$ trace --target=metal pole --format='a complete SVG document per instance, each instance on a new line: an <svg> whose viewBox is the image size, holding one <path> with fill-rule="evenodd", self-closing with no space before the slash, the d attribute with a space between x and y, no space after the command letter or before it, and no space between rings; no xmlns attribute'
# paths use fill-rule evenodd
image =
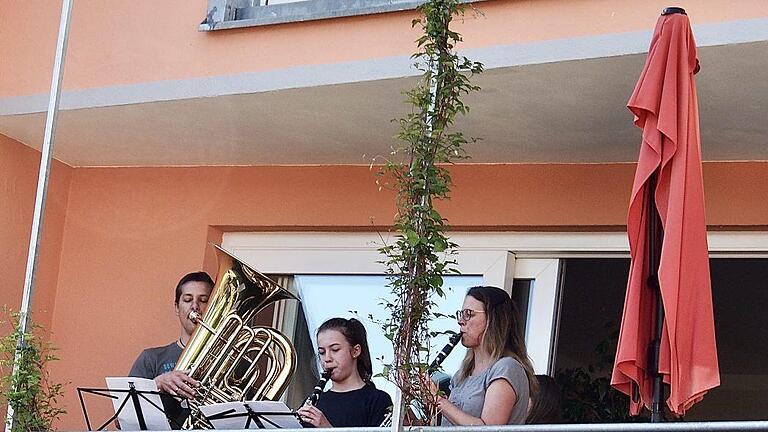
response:
<svg viewBox="0 0 768 432"><path fill-rule="evenodd" d="M392 418L392 424L389 432L402 432L404 429L403 421L405 416L405 411L406 409L403 398L403 394L400 388L396 386L395 391L395 399L393 405Z"/></svg>
<svg viewBox="0 0 768 432"><path fill-rule="evenodd" d="M653 380L653 389L651 405L651 423L664 422L664 412L663 407L664 389L663 376L659 370L665 313L658 275L664 232L655 200L655 193L660 171L660 167L649 177L648 188L648 197L647 201L648 207L648 243L647 248L648 252L649 274L647 283L649 288L655 293L655 313L653 325L653 340L648 348L649 374ZM683 8L670 7L663 10L662 15L679 14L687 15ZM694 73L698 73L698 64Z"/></svg>
<svg viewBox="0 0 768 432"><path fill-rule="evenodd" d="M15 353L13 373L17 373L21 353L25 343L24 336L28 330L30 311L39 253L38 248L41 239L43 218L53 149L53 139L55 132L61 88L71 12L73 0L63 0L57 44L47 114L44 137L41 153L41 157L33 217L26 268L21 307L19 312L20 326L20 334ZM6 422L6 431L11 432L13 427L13 410L9 402L7 409Z"/></svg>
<svg viewBox="0 0 768 432"><path fill-rule="evenodd" d="M430 77L429 82L429 91L430 103L425 117L425 121L427 128L427 139L432 139L434 126L434 117L437 105L438 89L439 59L439 53L430 55L429 64ZM402 432L404 429L404 420L410 404L405 404L411 400L405 398L400 388L396 387L395 399L393 405L391 432ZM419 257L414 257L416 261L409 272L411 279L411 284L415 280L419 273L424 270L424 265L419 262ZM419 197L419 203L422 207L426 207L429 202L429 193L426 191ZM419 217L416 221L417 231L420 235L423 234L424 217ZM411 175L416 168L416 161L411 160L409 168ZM422 166L433 161L423 159L418 161ZM397 347L394 347L394 352L397 353Z"/></svg>
<svg viewBox="0 0 768 432"><path fill-rule="evenodd" d="M648 183L647 211L648 215L648 238L647 251L649 271L647 283L655 297L655 312L653 322L653 340L648 348L649 364L648 372L653 380L653 391L651 405L651 422L655 423L664 421L662 400L664 396L663 377L659 370L664 318L664 308L658 275L663 238L663 230L655 199L655 194L658 177L658 170L650 176Z"/></svg>

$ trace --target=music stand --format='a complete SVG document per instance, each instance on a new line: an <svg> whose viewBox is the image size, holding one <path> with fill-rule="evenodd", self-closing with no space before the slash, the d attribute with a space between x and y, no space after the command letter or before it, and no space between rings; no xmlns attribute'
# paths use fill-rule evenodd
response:
<svg viewBox="0 0 768 432"><path fill-rule="evenodd" d="M295 413L288 408L284 403L277 401L249 401L245 402L231 402L200 406L200 411L215 428L222 429L276 429L287 428L294 429L302 427Z"/></svg>
<svg viewBox="0 0 768 432"><path fill-rule="evenodd" d="M129 388L77 388L78 394L88 430L93 430L84 399L84 394L93 394L111 400L116 413L95 430L105 430L106 427L120 416L124 409L133 410L136 425L139 430L171 430L171 423L178 428L182 426L173 419L168 419L160 397L172 397L176 399L181 399L158 391L153 380L148 380L141 378L128 377L124 378L107 378L108 385L113 386L126 383ZM114 394L127 394L119 404L115 402L121 398ZM138 389L137 383L141 389Z"/></svg>

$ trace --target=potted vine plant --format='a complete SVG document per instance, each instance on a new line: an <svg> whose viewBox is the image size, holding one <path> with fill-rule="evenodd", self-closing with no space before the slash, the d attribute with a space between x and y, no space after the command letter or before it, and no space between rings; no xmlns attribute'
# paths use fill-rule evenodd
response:
<svg viewBox="0 0 768 432"><path fill-rule="evenodd" d="M457 0L429 0L419 8L421 16L413 20L412 25L421 28L423 35L417 39L418 50L412 57L422 74L419 83L406 95L413 111L399 121L398 145L393 148L391 156L381 171L380 184L390 181L397 194L397 213L394 224L397 234L394 242L381 248L388 269L392 300L384 303L391 316L382 323L385 335L393 342L394 360L384 368L383 375L396 384L402 395L402 406L415 405L417 410L424 414L426 424L432 423L437 414L436 398L430 391L426 376L430 342L435 333L429 330L429 321L438 314L433 309L435 296L443 296L443 275L458 273L451 255L457 246L447 236L448 224L436 207L438 201L448 199L451 186L451 176L446 166L467 157L464 147L470 141L460 132L452 130L456 116L466 114L469 109L461 100L463 96L480 88L470 83L470 77L483 71L483 65L456 54L455 49L462 36L449 28L453 18L464 12L464 4ZM398 425L402 419L393 419Z"/></svg>
<svg viewBox="0 0 768 432"><path fill-rule="evenodd" d="M13 410L13 423L9 432L50 431L54 422L66 411L58 407L59 400L63 394L63 385L52 381L48 371L49 363L58 359L54 354L55 348L41 337L42 327L30 322L31 331L22 334L19 314L11 312L5 309L6 320L0 323L0 327L12 327L11 333L0 339L0 370L2 374L0 381L0 402L10 405ZM17 354L17 344L21 337L23 342Z"/></svg>

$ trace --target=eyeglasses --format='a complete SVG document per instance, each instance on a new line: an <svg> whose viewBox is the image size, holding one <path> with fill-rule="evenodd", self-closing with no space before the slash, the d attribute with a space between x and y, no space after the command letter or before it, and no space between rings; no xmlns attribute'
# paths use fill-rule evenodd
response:
<svg viewBox="0 0 768 432"><path fill-rule="evenodd" d="M455 316L458 322L459 321L467 321L477 314L481 313L485 313L485 311L476 310L468 309L462 309L464 310L460 310L456 311Z"/></svg>

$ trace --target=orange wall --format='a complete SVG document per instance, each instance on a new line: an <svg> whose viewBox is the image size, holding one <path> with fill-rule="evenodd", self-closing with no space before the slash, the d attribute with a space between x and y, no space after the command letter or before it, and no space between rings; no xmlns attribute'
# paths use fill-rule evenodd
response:
<svg viewBox="0 0 768 432"><path fill-rule="evenodd" d="M0 134L0 246L2 250L0 255L0 308L6 306L14 311L20 310L36 190L40 153ZM39 250L38 268L33 299L33 319L50 330L54 310L59 261L71 172L71 168L58 162L54 162L51 174L41 244ZM0 333L4 336L10 332L10 326L1 326ZM0 409L0 415L4 418L5 404Z"/></svg>
<svg viewBox="0 0 768 432"><path fill-rule="evenodd" d="M0 244L3 248L0 259L0 305L6 305L17 312L20 308L35 198L40 157L41 153L0 134L0 222ZM38 266L34 301L34 314L37 321L49 329L54 309L59 261L72 168L55 160L49 179L49 185Z"/></svg>
<svg viewBox="0 0 768 432"><path fill-rule="evenodd" d="M381 226L389 224L394 213L392 194L378 191L369 167L351 166L304 167L106 168L78 168L72 172L53 323L55 341L60 347L62 360L53 371L57 379L71 382L65 402L70 413L60 425L64 428L83 428L83 421L74 390L75 386L102 386L104 376L125 374L141 348L166 343L177 336L177 326L172 307L172 289L180 275L209 263L206 269L212 271L210 256L206 256L206 241L219 238L220 229L293 230L371 230L371 223ZM452 171L456 185L453 200L445 206L445 214L458 229L622 229L634 167L631 163L611 165L484 165L456 166ZM709 224L734 228L768 227L768 203L755 197L768 195L768 163L707 163L705 169Z"/></svg>
<svg viewBox="0 0 768 432"><path fill-rule="evenodd" d="M124 84L214 76L279 69L296 66L334 63L412 54L417 31L409 29L413 11L266 26L206 33L197 31L197 25L205 15L207 0L138 0L127 2L95 0L76 0L74 4L64 84L64 89L81 89ZM464 34L466 48L652 29L655 19L668 2L660 0L629 2L622 0L575 1L571 0L495 0L475 3L482 16L468 12L464 19L457 20L456 30ZM0 0L0 97L42 93L48 90L60 15L60 0ZM694 24L745 19L768 16L765 0L741 0L736 7L728 0L680 0L675 5L687 8Z"/></svg>

